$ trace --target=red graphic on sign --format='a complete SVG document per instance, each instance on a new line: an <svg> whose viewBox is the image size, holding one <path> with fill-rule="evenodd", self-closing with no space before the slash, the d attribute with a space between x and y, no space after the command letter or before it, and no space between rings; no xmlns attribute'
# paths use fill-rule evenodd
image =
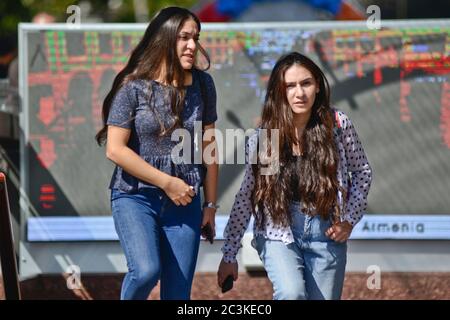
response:
<svg viewBox="0 0 450 320"><path fill-rule="evenodd" d="M45 137L40 137L40 151L37 156L43 167L47 169L51 167L54 163L57 157L55 151L55 145L54 141Z"/></svg>
<svg viewBox="0 0 450 320"><path fill-rule="evenodd" d="M400 106L400 117L402 122L410 122L411 120L411 113L409 108L407 99L411 92L411 86L408 82L404 80L404 76L405 72L401 70L400 77L400 102L399 100Z"/></svg>
<svg viewBox="0 0 450 320"><path fill-rule="evenodd" d="M39 107L39 111L38 118L47 126L56 118L55 105L53 97L41 97L40 100Z"/></svg>
<svg viewBox="0 0 450 320"><path fill-rule="evenodd" d="M39 200L41 204L44 209L49 209L53 208L53 203L51 203L56 201L55 191L55 187L51 184L42 184L40 188L40 193Z"/></svg>
<svg viewBox="0 0 450 320"><path fill-rule="evenodd" d="M441 101L442 109L441 116L441 126L440 124L442 138L446 146L450 149L450 84L448 83L443 83L442 90Z"/></svg>

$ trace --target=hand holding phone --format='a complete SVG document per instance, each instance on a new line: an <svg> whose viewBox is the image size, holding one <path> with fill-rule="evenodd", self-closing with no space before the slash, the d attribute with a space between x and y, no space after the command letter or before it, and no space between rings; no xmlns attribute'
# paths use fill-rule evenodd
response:
<svg viewBox="0 0 450 320"><path fill-rule="evenodd" d="M211 226L208 222L206 225L204 225L201 231L201 235L208 241L209 241L212 245L214 240L213 237L213 231Z"/></svg>
<svg viewBox="0 0 450 320"><path fill-rule="evenodd" d="M224 293L232 289L233 287L234 280L233 275L229 275L224 281L222 284L222 293Z"/></svg>

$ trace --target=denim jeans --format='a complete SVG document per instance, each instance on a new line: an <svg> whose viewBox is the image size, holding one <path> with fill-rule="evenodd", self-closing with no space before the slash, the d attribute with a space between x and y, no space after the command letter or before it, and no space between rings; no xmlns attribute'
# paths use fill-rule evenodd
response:
<svg viewBox="0 0 450 320"><path fill-rule="evenodd" d="M303 214L298 203L294 203L290 209L292 216L292 223L291 227L295 242L287 245L280 241L269 240L262 236L257 236L255 246L266 270L269 278L273 285L274 292L273 296L275 300L321 300L340 299L343 287L345 273L347 244L335 242L326 236L325 231L332 225L330 220L325 221L319 215L311 216Z"/></svg>
<svg viewBox="0 0 450 320"><path fill-rule="evenodd" d="M127 261L128 272L125 276L122 286L121 299L146 299L155 285L160 280L160 293L161 299L169 299L186 300L190 299L191 287L196 264L200 241L200 230L202 215L199 195L195 196L190 204L177 207L165 194L162 190L154 188L144 188L135 193L130 194L113 189L111 193L111 200L112 212L116 230Z"/></svg>

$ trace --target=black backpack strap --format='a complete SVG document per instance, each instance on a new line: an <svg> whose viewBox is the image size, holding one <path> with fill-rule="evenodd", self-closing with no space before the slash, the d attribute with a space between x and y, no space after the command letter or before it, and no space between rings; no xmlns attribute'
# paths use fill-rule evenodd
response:
<svg viewBox="0 0 450 320"><path fill-rule="evenodd" d="M204 106L205 109L207 105L206 85L204 78L204 75L199 70L195 70L198 76L200 85L201 96Z"/></svg>

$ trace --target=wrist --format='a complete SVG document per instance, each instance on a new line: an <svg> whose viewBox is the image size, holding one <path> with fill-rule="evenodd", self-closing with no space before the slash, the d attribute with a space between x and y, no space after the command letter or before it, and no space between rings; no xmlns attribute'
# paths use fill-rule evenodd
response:
<svg viewBox="0 0 450 320"><path fill-rule="evenodd" d="M344 230L350 234L351 233L353 229L353 225L349 222L347 221L343 221L341 224Z"/></svg>
<svg viewBox="0 0 450 320"><path fill-rule="evenodd" d="M164 174L157 185L160 189L165 190L167 189L171 181L172 176L169 175L164 173Z"/></svg>
<svg viewBox="0 0 450 320"><path fill-rule="evenodd" d="M353 228L353 224L349 221L348 220L344 220L342 223L347 225L351 228Z"/></svg>
<svg viewBox="0 0 450 320"><path fill-rule="evenodd" d="M231 254L224 254L222 260L223 262L229 264L238 262L237 261L236 256Z"/></svg>
<svg viewBox="0 0 450 320"><path fill-rule="evenodd" d="M205 201L203 204L202 208L205 209L207 208L216 210L221 207L215 202L209 201Z"/></svg>

